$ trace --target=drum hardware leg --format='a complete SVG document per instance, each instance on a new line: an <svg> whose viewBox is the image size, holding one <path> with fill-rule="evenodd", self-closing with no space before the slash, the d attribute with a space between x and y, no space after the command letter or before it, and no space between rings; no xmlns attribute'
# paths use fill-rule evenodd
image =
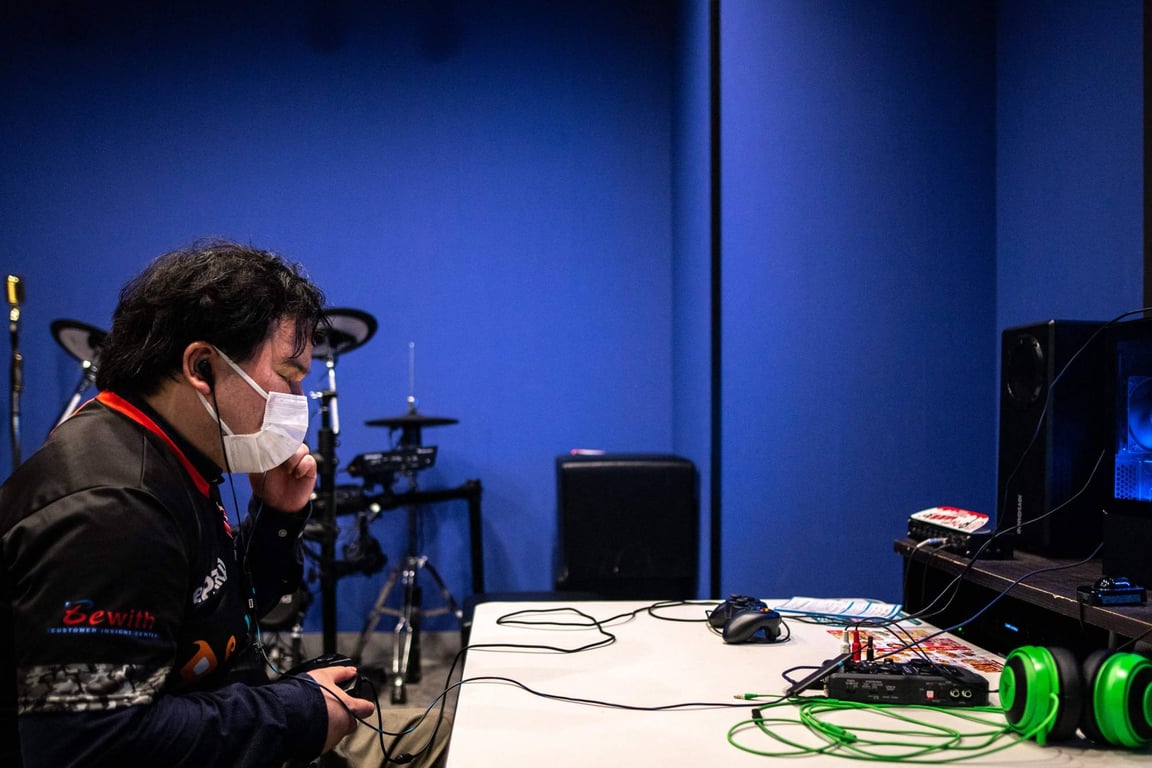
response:
<svg viewBox="0 0 1152 768"><path fill-rule="evenodd" d="M291 668L299 664L304 660L303 647L303 612L301 612L294 623L290 633L289 650L289 657L286 661L286 668Z"/></svg>
<svg viewBox="0 0 1152 768"><path fill-rule="evenodd" d="M361 630L352 658L359 666L362 662L364 649L381 616L391 612L385 607L391 591L402 572L401 567L392 570L376 600Z"/></svg>
<svg viewBox="0 0 1152 768"><path fill-rule="evenodd" d="M403 564L391 573L364 625L357 643L355 658L358 662L382 614L396 616L398 620L393 632L394 637L392 663L389 678L392 686L391 701L394 705L407 703L406 685L419 682L422 678L421 643L421 630L424 617L451 613L460 620L462 612L439 573L424 555L409 555L404 558ZM422 601L422 590L418 581L420 572L426 570L431 575L447 605L425 611ZM398 609L386 608L387 599L399 578L403 591L403 605Z"/></svg>

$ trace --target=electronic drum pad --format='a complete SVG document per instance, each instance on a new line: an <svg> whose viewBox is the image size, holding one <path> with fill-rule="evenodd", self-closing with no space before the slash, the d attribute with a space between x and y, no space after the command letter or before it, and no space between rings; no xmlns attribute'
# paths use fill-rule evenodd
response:
<svg viewBox="0 0 1152 768"><path fill-rule="evenodd" d="M107 336L106 332L93 326L78 321L65 319L56 319L50 325L51 333L61 347L79 362L93 364L97 361L100 347Z"/></svg>
<svg viewBox="0 0 1152 768"><path fill-rule="evenodd" d="M360 310L345 308L334 308L325 311L325 319L318 329L314 340L313 359L330 359L358 348L371 339L377 330L377 322L373 316Z"/></svg>

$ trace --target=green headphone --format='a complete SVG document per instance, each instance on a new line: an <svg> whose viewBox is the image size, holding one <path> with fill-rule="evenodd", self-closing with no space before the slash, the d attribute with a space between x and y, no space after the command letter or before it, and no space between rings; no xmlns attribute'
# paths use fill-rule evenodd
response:
<svg viewBox="0 0 1152 768"><path fill-rule="evenodd" d="M1152 661L1136 653L1094 652L1081 664L1068 649L1025 645L1012 651L1006 659L1000 680L999 695L1009 725L1015 730L1035 737L1040 744L1073 738L1079 728L1085 736L1100 744L1131 748L1142 748L1152 743Z"/></svg>

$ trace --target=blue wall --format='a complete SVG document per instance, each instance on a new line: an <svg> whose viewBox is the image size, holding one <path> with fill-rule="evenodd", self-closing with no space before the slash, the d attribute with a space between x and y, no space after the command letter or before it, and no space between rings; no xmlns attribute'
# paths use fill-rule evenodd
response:
<svg viewBox="0 0 1152 768"><path fill-rule="evenodd" d="M726 585L755 593L899 597L899 565L890 548L912 511L943 503L988 511L994 499L994 307L994 16L990 4L899 2L749 2L725 2L722 31L724 59L724 484Z"/></svg>
<svg viewBox="0 0 1152 768"><path fill-rule="evenodd" d="M672 450L671 110L675 19L653 3L347 3L342 25L317 24L306 5L179 3L165 13L123 10L124 3L74 4L90 9L73 22L46 14L8 18L0 96L6 106L0 173L0 235L6 270L23 274L29 287L23 343L26 358L25 445L37 446L70 393L80 370L49 337L49 321L64 316L106 328L119 286L153 256L203 235L223 235L277 250L305 263L334 306L359 308L376 316L381 329L368 345L345 356L337 367L344 466L358 453L390 447L388 431L362 426L365 420L401 414L408 394L408 342L416 341L416 391L423 413L459 418L459 425L426 430L425 443L439 445L438 467L420 475L422 487L444 487L477 477L483 482L488 587L493 590L550 588L555 507L553 458L575 447L647 451ZM428 507L422 546L460 599L469 589L464 502ZM350 576L340 584L340 627L358 630L384 579ZM395 564L404 547L403 513L390 511L372 528ZM324 387L316 365L311 386Z"/></svg>
<svg viewBox="0 0 1152 768"><path fill-rule="evenodd" d="M461 419L424 433L440 450L439 466L419 475L424 488L483 481L488 588L536 590L550 586L555 513L553 457L574 447L684 453L702 468L703 530L711 482L723 491L723 593L865 595L898 600L900 563L890 550L910 511L941 502L992 510L995 491L996 371L999 327L1050 315L1102 315L1138 301L1140 280L1140 2L975 3L827 0L723 0L721 4L723 236L722 389L712 391L709 296L707 2L369 2L339 4L174 3L160 13L104 2L69 18L38 10L0 10L0 96L6 106L0 154L0 249L6 269L26 276L24 445L37 445L68 398L80 371L47 332L50 321L64 316L106 328L119 286L151 257L200 236L223 234L303 260L335 305L370 311L381 325L374 340L339 361L340 461L390 446L388 433L362 422L403 412L408 389L407 344L417 342L416 390L422 412ZM459 599L469 590L463 502L428 508L422 545ZM385 579L381 575L340 581L340 629L356 631ZM404 548L403 513L389 511L372 526L394 563ZM1058 281L1037 283L1024 276L1035 259ZM708 421L714 395L725 407L720 425ZM1091 299L1078 301L1075 287L1091 281ZM707 472L714 454L721 458L721 477ZM0 467L12 460L3 440Z"/></svg>
<svg viewBox="0 0 1152 768"><path fill-rule="evenodd" d="M1106 320L1143 305L1143 77L1142 2L1036 2L1031 0L1000 4L998 34L997 143L997 318L1000 329L1054 318Z"/></svg>
<svg viewBox="0 0 1152 768"><path fill-rule="evenodd" d="M725 590L765 594L857 594L897 599L899 565L883 557L910 512L938 503L994 512L999 330L1051 317L1107 318L1141 305L1143 192L1141 3L1124 3L772 2L730 0L722 4L724 195L723 477Z"/></svg>

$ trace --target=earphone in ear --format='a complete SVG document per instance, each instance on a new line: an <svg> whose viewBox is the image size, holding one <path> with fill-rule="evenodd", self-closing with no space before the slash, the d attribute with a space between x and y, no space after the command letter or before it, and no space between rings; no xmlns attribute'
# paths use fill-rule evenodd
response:
<svg viewBox="0 0 1152 768"><path fill-rule="evenodd" d="M214 376L210 362L206 359L202 359L195 364L195 370L208 385L211 390L214 386Z"/></svg>
<svg viewBox="0 0 1152 768"><path fill-rule="evenodd" d="M1000 682L1000 697L1009 725L1015 730L1035 737L1040 744L1072 738L1078 728L1090 739L1101 744L1130 748L1143 748L1152 742L1152 661L1136 653L1095 652L1082 664L1067 649L1024 646L1011 652L1006 659Z"/></svg>

